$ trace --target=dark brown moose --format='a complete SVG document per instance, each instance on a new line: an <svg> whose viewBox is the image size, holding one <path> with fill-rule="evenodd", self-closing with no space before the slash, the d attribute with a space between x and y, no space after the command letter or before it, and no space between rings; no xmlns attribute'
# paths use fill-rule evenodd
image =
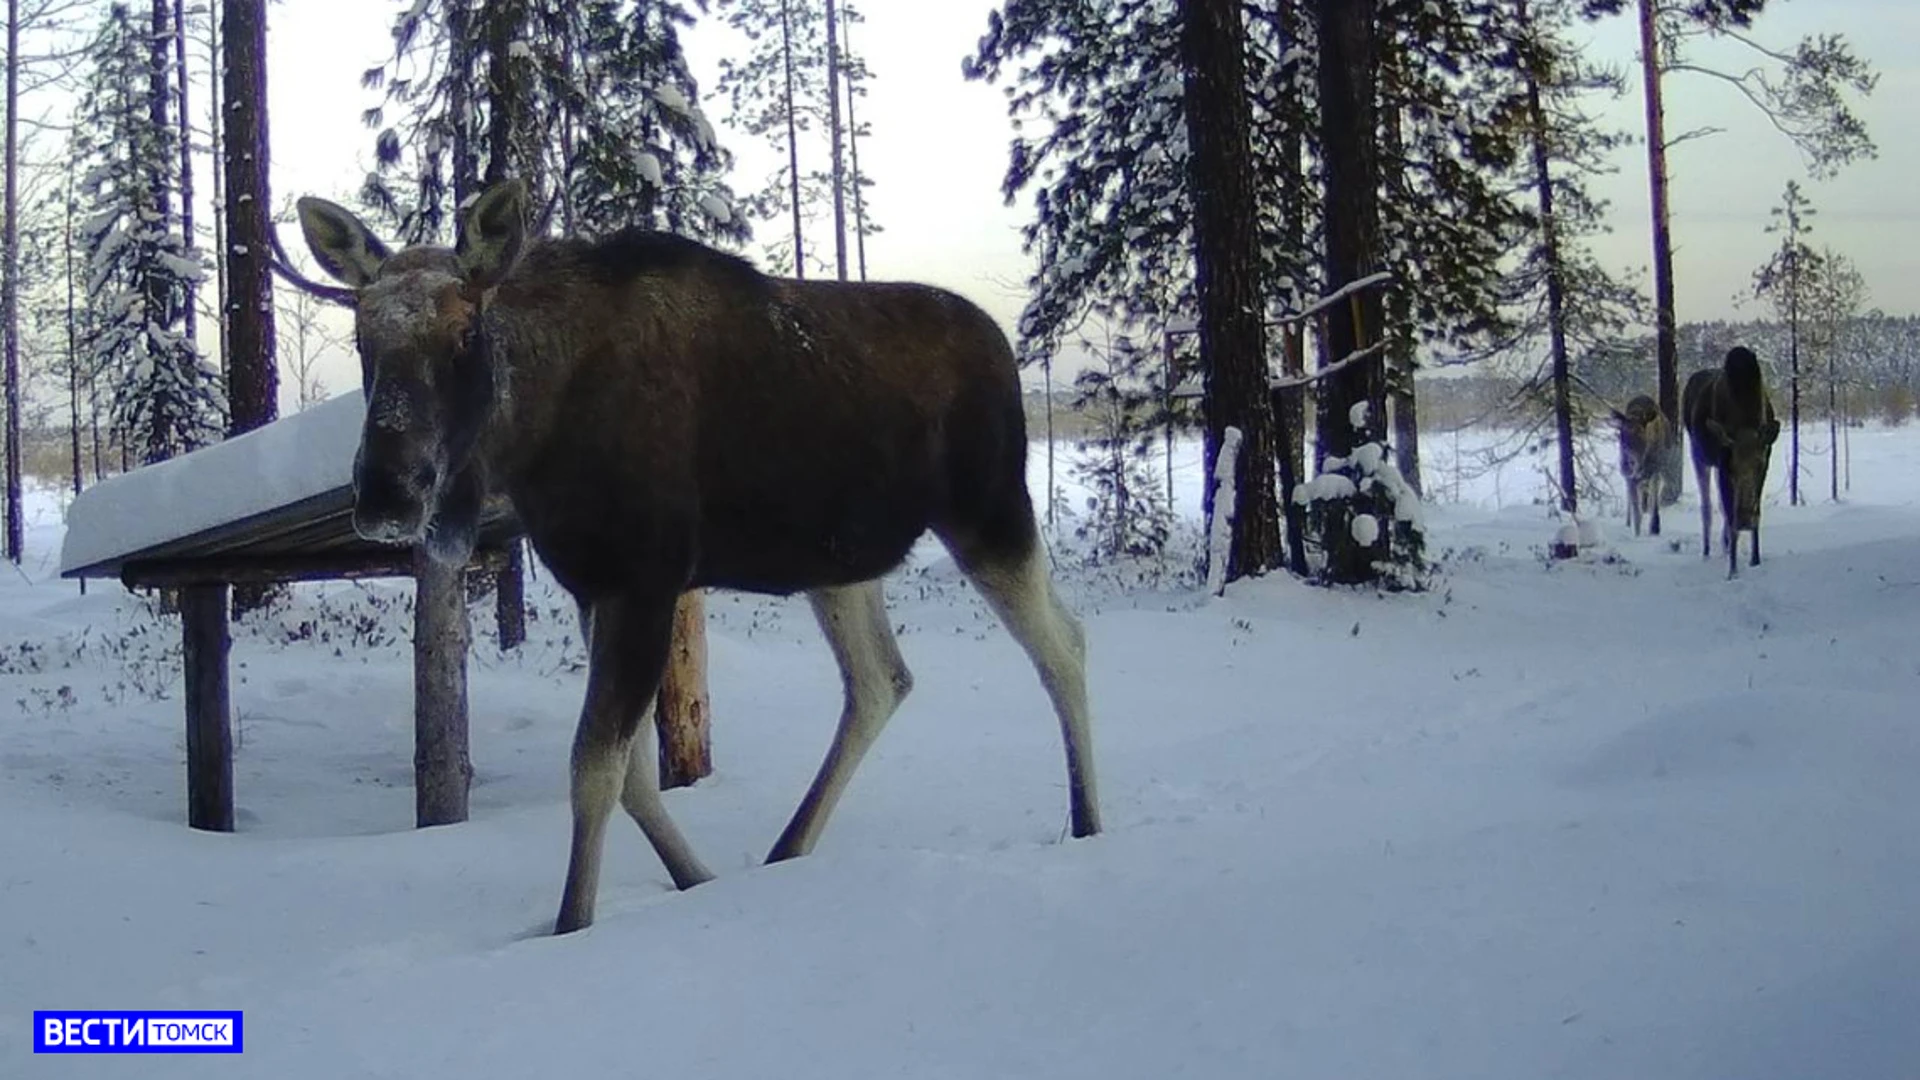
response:
<svg viewBox="0 0 1920 1080"><path fill-rule="evenodd" d="M829 752L767 861L808 854L861 759L913 685L889 623L880 582L931 529L1033 661L1064 732L1073 836L1100 832L1080 622L1059 602L1048 574L1026 482L1027 435L1015 360L1005 335L981 309L952 293L916 284L793 281L765 276L743 260L673 235L633 229L592 240L528 236L526 186L512 179L485 190L465 212L455 248L422 245L391 253L351 212L318 198L299 200L299 218L311 251L330 275L351 289L368 412L354 471L354 528L369 540L422 545L443 561L469 557L484 496L504 492L542 561L579 604L590 656L586 692L571 755L572 850L555 928L561 934L592 924L605 826L617 801L639 825L679 888L711 878L664 808L646 740L678 595L706 586L780 595L805 591L841 671L845 702Z"/></svg>
<svg viewBox="0 0 1920 1080"><path fill-rule="evenodd" d="M1723 520L1722 540L1728 556L1729 579L1738 575L1738 533L1751 530L1751 565L1759 566L1761 505L1772 449L1780 429L1755 353L1739 345L1728 352L1720 370L1702 369L1690 376L1683 390L1682 409L1700 494L1703 557L1711 558L1712 496L1717 489ZM1717 487L1708 486L1709 473L1715 477Z"/></svg>

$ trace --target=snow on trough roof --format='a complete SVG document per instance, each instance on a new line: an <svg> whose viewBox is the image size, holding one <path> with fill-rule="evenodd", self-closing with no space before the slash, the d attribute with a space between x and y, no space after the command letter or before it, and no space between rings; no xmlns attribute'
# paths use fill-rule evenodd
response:
<svg viewBox="0 0 1920 1080"><path fill-rule="evenodd" d="M76 497L68 509L60 566L62 574L133 554L348 486L364 413L363 393L357 388L255 430L172 459L106 479Z"/></svg>

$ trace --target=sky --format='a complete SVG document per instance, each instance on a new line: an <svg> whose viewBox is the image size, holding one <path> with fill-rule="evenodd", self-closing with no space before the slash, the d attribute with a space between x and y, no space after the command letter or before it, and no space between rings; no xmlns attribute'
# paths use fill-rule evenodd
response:
<svg viewBox="0 0 1920 1080"><path fill-rule="evenodd" d="M1911 178L1920 174L1920 148L1912 104L1920 95L1920 5L1908 0L1777 0L1755 29L1757 40L1781 48L1809 33L1841 33L1881 74L1878 90L1856 106L1879 148L1878 158L1854 164L1832 180L1810 180L1798 152L1733 88L1712 77L1676 73L1666 82L1668 132L1716 128L1720 133L1683 143L1670 153L1678 313L1681 321L1761 315L1749 297L1752 274L1778 242L1765 232L1786 181L1798 178L1816 206L1812 243L1830 245L1856 262L1869 286L1869 306L1906 314L1920 285L1920 209ZM1000 87L964 80L960 66L986 28L990 0L865 0L855 43L874 73L871 96L861 107L874 135L862 144L863 167L876 180L869 202L884 232L868 241L871 277L926 281L958 290L986 306L1010 329L1025 300L1020 285L1033 266L1021 249L1018 229L1031 216L1026 198L1008 206L1000 189L1013 132ZM389 27L400 0L294 0L271 7L269 83L275 201L305 193L349 195L370 161L372 138L359 116L376 96L358 85L360 73L390 53ZM1645 147L1636 142L1615 154L1620 171L1595 185L1611 205L1612 234L1596 242L1597 257L1651 292ZM771 149L729 128L722 101L706 103L723 139L741 160L735 190L753 189L777 164ZM1632 69L1638 43L1631 20L1618 18L1591 30L1588 58ZM719 26L696 27L685 43L701 87L711 87L720 60L739 40ZM1597 110L1613 126L1641 131L1643 108L1636 76L1626 96ZM1739 45L1699 48L1699 60L1741 71L1758 58Z"/></svg>

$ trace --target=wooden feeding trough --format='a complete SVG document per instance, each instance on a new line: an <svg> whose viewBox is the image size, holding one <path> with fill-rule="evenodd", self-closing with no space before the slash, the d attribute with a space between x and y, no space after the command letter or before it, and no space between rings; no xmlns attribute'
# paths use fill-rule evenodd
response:
<svg viewBox="0 0 1920 1080"><path fill-rule="evenodd" d="M416 822L420 827L466 820L471 769L468 748L466 670L469 636L463 571L434 564L410 550L364 542L351 528L351 471L365 408L357 389L237 437L103 481L75 498L69 511L59 572L68 579L116 578L129 587L176 590L182 622L189 823L194 828L231 832L234 823L229 682L229 598L231 586L317 580L410 577L416 581L414 641ZM498 568L520 531L505 503L488 505L471 570Z"/></svg>

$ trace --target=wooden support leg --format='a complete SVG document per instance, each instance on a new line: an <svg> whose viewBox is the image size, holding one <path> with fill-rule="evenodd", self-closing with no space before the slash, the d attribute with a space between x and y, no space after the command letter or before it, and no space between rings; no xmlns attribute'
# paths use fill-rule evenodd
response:
<svg viewBox="0 0 1920 1080"><path fill-rule="evenodd" d="M234 823L232 748L228 659L230 640L227 613L228 586L202 584L187 586L179 591L183 631L183 653L188 781L188 821L191 828L231 833Z"/></svg>
<svg viewBox="0 0 1920 1080"><path fill-rule="evenodd" d="M659 747L659 786L664 789L687 786L711 774L710 707L706 678L707 662L704 595L697 589L683 593L675 608L669 660L657 699L657 727Z"/></svg>
<svg viewBox="0 0 1920 1080"><path fill-rule="evenodd" d="M467 670L469 631L463 569L438 564L421 552L415 560L416 599L414 632L416 820L419 827L462 822L468 819L468 800L472 769L469 756Z"/></svg>

